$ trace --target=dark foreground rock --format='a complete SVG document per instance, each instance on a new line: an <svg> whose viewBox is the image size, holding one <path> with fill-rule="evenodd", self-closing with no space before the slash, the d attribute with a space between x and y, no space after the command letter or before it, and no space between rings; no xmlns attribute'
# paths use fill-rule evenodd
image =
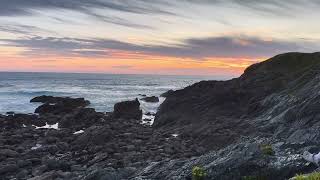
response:
<svg viewBox="0 0 320 180"><path fill-rule="evenodd" d="M229 180L257 179L268 180L282 180L287 179L303 172L311 172L317 168L315 165L310 164L303 160L300 154L303 151L309 149L314 146L306 144L296 144L286 143L279 141L277 142L270 139L260 138L255 139L242 139L240 143L233 144L225 148L215 152L208 153L202 156L185 160L181 159L168 161L164 161L151 164L143 170L138 172L133 179L155 179L180 180L191 179L191 169L196 166L203 167L203 168L207 174L206 179ZM263 149L265 146L269 146L269 143L273 153L269 153ZM315 145L319 146L320 144Z"/></svg>
<svg viewBox="0 0 320 180"><path fill-rule="evenodd" d="M180 158L185 159L203 154L204 150L195 145L190 138L185 138L175 137L165 132L154 132L151 126L145 126L141 124L141 111L139 107L139 102L137 100L120 103L115 106L115 113L103 113L97 112L93 109L80 106L73 107L67 114L65 110L57 112L55 108L47 111L38 115L17 114L0 116L0 179L83 179L102 180L109 179L113 180L128 179L139 170L153 162ZM58 123L58 129L47 129L40 127ZM69 103L60 103L59 107L63 109L68 108ZM72 99L63 100L62 98L53 98L57 103L56 99L60 102L68 101L72 103ZM50 104L53 100L49 98ZM56 107L58 103L52 105Z"/></svg>
<svg viewBox="0 0 320 180"><path fill-rule="evenodd" d="M137 98L133 101L126 101L118 103L114 105L114 110L113 114L115 118L119 118L130 119L130 118L140 120L142 117L142 111L140 108L140 104Z"/></svg>

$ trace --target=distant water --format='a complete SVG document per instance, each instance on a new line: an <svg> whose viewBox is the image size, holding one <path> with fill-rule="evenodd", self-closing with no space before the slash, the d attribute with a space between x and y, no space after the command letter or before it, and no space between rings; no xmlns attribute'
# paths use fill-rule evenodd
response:
<svg viewBox="0 0 320 180"><path fill-rule="evenodd" d="M171 76L149 75L121 75L99 74L93 74L37 73L14 73L0 72L0 113L2 114L11 111L19 113L32 113L39 104L28 103L33 97L43 95L79 97L84 97L92 103L91 107L95 108L97 111L106 112L112 111L115 103L125 100L131 100L140 96L139 94L153 95L157 96L171 89L176 90L187 86L199 81L213 79L212 77L186 76ZM154 105L144 105L152 108Z"/></svg>

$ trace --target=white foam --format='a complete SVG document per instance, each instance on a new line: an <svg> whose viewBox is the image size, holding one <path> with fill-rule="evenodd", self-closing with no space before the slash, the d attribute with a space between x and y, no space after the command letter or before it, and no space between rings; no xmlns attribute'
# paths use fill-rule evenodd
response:
<svg viewBox="0 0 320 180"><path fill-rule="evenodd" d="M149 115L143 114L142 119L142 124L151 125L154 123L155 117L154 115ZM145 120L145 119L149 119L150 120Z"/></svg>
<svg viewBox="0 0 320 180"><path fill-rule="evenodd" d="M35 150L41 148L43 146L40 144L36 144L35 146L31 148L31 150Z"/></svg>
<svg viewBox="0 0 320 180"><path fill-rule="evenodd" d="M35 129L54 129L59 130L58 126L59 128L59 123L53 124L55 125L49 125L47 122L46 125L41 127L34 126L37 128Z"/></svg>
<svg viewBox="0 0 320 180"><path fill-rule="evenodd" d="M74 134L80 134L85 132L82 130L80 130L73 133Z"/></svg>
<svg viewBox="0 0 320 180"><path fill-rule="evenodd" d="M173 134L171 135L175 138L179 136L179 134Z"/></svg>
<svg viewBox="0 0 320 180"><path fill-rule="evenodd" d="M24 123L23 126L24 128L27 127Z"/></svg>
<svg viewBox="0 0 320 180"><path fill-rule="evenodd" d="M157 110L162 103L164 102L165 98L163 97L159 97L159 102L154 103L142 101L143 100L139 100L140 104L140 107L144 114L145 113L149 113L147 112L154 113L154 115L157 111Z"/></svg>
<svg viewBox="0 0 320 180"><path fill-rule="evenodd" d="M159 107L165 100L165 98L163 97L159 97L159 102L153 103L147 102L140 100L139 99L140 105L140 109L143 111L142 122L140 123L148 125L153 125L155 119L155 115L153 115L154 114L156 114ZM149 119L151 121L145 121L145 119ZM146 113L151 113L152 115L146 115L148 114Z"/></svg>

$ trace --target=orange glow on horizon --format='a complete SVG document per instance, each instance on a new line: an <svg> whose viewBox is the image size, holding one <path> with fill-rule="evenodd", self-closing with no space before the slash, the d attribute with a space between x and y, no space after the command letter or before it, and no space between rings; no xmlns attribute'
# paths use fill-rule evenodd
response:
<svg viewBox="0 0 320 180"><path fill-rule="evenodd" d="M137 52L115 51L110 51L108 54L102 57L46 57L42 55L35 57L12 56L8 56L9 53L0 55L0 71L22 71L45 72L72 72L95 73L135 74L161 74L184 75L208 75L231 76L238 76L243 73L244 69L250 65L264 59L236 58L210 57L199 60L191 58L181 58L165 56L144 54Z"/></svg>

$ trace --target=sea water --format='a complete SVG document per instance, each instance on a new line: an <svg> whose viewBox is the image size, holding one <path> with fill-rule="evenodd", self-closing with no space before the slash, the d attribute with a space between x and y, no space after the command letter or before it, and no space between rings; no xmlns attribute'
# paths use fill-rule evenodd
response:
<svg viewBox="0 0 320 180"><path fill-rule="evenodd" d="M169 90L175 90L180 89L199 81L204 80L214 79L214 77L193 76L175 76L153 75L124 75L102 74L89 74L67 73L26 73L0 72L0 115L10 111L17 113L33 113L35 109L40 104L34 103L29 103L32 98L37 96L44 95L76 97L83 97L91 102L90 106L101 112L108 112L113 111L113 107L115 103L126 100L132 100L136 98L141 98L141 95L153 96L152 95L158 96ZM155 104L142 102L141 107L151 112L155 112L157 108L164 99L160 99L161 101Z"/></svg>

